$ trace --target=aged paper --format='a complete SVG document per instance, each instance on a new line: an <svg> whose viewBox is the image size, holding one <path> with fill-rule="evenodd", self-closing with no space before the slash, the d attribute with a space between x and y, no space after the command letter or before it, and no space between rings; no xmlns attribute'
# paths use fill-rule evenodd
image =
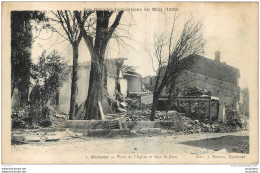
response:
<svg viewBox="0 0 260 173"><path fill-rule="evenodd" d="M2 2L2 9L2 138L2 164L258 164L258 89L258 2L252 2L147 2ZM164 133L154 134L145 134L137 136L111 137L88 137L63 139L59 141L19 144L12 144L11 136L12 132L11 127L12 122L11 115L12 108L11 85L11 11L43 11L50 15L58 10L81 11L114 10L117 15L120 10L124 11L117 30L118 35L113 35L107 47L106 58L127 58L124 64L140 67L136 70L143 78L149 75L155 75L153 70L154 66L151 59L153 52L153 42L157 36L162 35L166 37L170 35L174 19L174 15L178 14L178 20L176 20L176 39L180 36L185 22L191 17L197 20L201 20L203 24L205 42L203 56L214 61L215 51L220 51L220 61L238 70L239 75L236 84L240 89L248 87L249 99L249 129L231 133L205 133L201 132L191 134L177 133L169 133L169 130ZM34 35L31 50L31 57L34 63L44 50L56 49L68 60L68 64L72 66L72 49L68 42L56 41L52 34L53 30L48 30L41 33L37 31L32 31ZM83 38L79 47L79 64L90 60L90 53ZM237 152L233 149L245 144L249 144L249 153ZM228 101L233 95L228 95L224 98ZM116 20L116 16L112 16L111 21ZM56 33L55 37L63 38ZM231 75L227 73L225 77ZM236 146L237 142L241 145ZM65 107L64 110L70 109Z"/></svg>

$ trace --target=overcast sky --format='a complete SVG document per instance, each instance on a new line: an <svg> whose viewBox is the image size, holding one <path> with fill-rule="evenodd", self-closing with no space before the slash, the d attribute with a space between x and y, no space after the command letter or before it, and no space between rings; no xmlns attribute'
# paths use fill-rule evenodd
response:
<svg viewBox="0 0 260 173"><path fill-rule="evenodd" d="M221 62L225 62L229 65L236 67L240 70L240 86L243 87L250 84L250 80L255 80L257 76L251 76L256 74L255 71L249 71L248 66L252 65L252 59L258 57L258 28L255 22L259 20L254 20L255 14L244 6L238 5L233 5L228 7L224 4L218 6L209 4L206 5L196 4L189 6L182 5L179 9L180 16L177 21L176 26L178 26L176 32L177 34L183 28L183 24L191 14L196 19L202 19L204 24L204 36L206 41L204 57L214 59L214 54L217 49L221 52ZM121 43L118 44L117 41L112 39L109 44L106 54L106 58L114 58L123 57L129 59L124 63L126 64L140 67L136 70L144 77L148 75L154 75L151 58L146 51L152 52L153 39L154 35L163 33L167 36L171 27L173 12L146 12L135 12L129 13L125 12L121 20L122 25L117 32L117 34L127 36L128 38L121 37L125 44ZM72 48L68 41L64 41L64 39L58 35L49 31L43 31L37 40L33 44L32 56L35 60L40 55L43 49L47 49L49 51L56 49L72 64ZM79 62L90 61L90 56L86 45L82 39L79 49Z"/></svg>

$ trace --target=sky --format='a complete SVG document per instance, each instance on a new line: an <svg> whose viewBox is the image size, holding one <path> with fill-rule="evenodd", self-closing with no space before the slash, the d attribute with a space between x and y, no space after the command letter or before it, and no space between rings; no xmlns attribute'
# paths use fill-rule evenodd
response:
<svg viewBox="0 0 260 173"><path fill-rule="evenodd" d="M196 3L192 5L181 5L177 13L180 14L176 22L176 39L183 26L184 22L192 15L195 20L202 19L204 26L204 37L206 41L204 56L213 60L217 50L221 52L221 62L225 62L229 65L236 67L240 70L240 77L239 84L242 88L250 85L250 80L256 80L255 71L250 70L250 67L254 66L255 60L258 56L258 26L254 10L256 9L249 5L247 6L239 4L207 4ZM117 30L117 34L123 36L119 43L114 39L110 40L106 53L106 58L116 58L120 57L127 58L125 64L138 67L136 71L144 77L148 75L154 75L152 59L149 55L153 50L153 43L155 34L163 34L167 37L169 34L175 12L143 12L125 12L121 20L120 26ZM32 58L36 61L43 49L50 51L56 48L68 61L72 65L72 48L69 42L65 40L59 35L48 30L44 30L39 34L33 45L32 52ZM90 55L88 49L83 40L82 40L79 47L79 62L90 61Z"/></svg>

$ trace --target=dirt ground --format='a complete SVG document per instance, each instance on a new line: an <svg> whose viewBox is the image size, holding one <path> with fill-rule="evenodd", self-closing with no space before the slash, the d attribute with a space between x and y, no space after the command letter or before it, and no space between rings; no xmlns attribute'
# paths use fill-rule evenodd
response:
<svg viewBox="0 0 260 173"><path fill-rule="evenodd" d="M234 153L232 148L244 145L244 144L249 142L249 137L248 131L241 131L243 132L229 133L204 133L184 135L170 135L148 136L143 136L124 138L111 138L107 139L101 138L92 138L88 137L84 138L77 138L63 139L57 142L46 142L30 144L12 144L12 152L19 153L26 153L30 154L35 153L64 153L64 152L69 153L69 152L78 153L97 154L97 150L101 153L114 154L114 153L127 154L170 154L172 153L177 154L210 154L217 153L221 154L230 153Z"/></svg>

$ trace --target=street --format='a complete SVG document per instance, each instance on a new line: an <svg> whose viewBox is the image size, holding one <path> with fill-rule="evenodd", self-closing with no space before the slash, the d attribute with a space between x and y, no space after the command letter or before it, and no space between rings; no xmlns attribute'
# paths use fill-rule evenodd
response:
<svg viewBox="0 0 260 173"><path fill-rule="evenodd" d="M89 137L83 138L77 138L63 139L57 142L47 142L28 144L16 144L12 145L12 152L18 153L39 154L62 153L67 153L74 152L72 153L101 154L112 154L116 153L123 154L207 154L220 153L218 154L234 153L233 147L237 147L242 146L249 142L249 136L248 131L241 131L243 132L229 133L201 133L185 135L172 135L168 134L156 136L145 136L118 138L93 138ZM97 153L98 150L101 153Z"/></svg>

